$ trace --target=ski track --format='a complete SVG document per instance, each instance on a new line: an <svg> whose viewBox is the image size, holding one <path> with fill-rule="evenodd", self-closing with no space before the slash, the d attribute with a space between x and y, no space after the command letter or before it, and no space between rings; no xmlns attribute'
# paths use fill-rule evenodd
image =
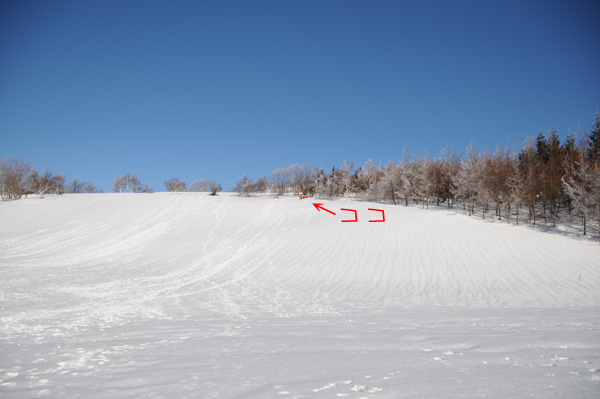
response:
<svg viewBox="0 0 600 399"><path fill-rule="evenodd" d="M316 211L310 202L289 198L240 198L226 194L216 197L193 193L138 194L69 195L0 203L0 272L0 345L0 394L15 397L71 397L83 393L85 397L170 396L172 388L179 397L262 397L295 398L330 397L496 397L492 386L475 383L495 372L497 385L517 371L534 382L529 394L560 398L565 391L550 389L545 379L555 379L586 398L600 392L599 316L600 292L600 244L537 231L521 226L478 220L448 211L377 204L385 211L386 223L369 223L371 203L319 200L338 215ZM358 210L358 223L341 223L340 207ZM429 387L422 371L441 373L441 382ZM503 397L524 396L520 390Z"/></svg>

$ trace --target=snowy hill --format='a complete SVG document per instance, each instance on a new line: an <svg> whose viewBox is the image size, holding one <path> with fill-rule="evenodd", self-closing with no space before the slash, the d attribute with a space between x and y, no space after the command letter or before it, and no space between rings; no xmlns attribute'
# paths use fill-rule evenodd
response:
<svg viewBox="0 0 600 399"><path fill-rule="evenodd" d="M154 194L96 194L28 199L0 204L0 279L2 364L0 392L11 397L59 396L114 397L141 396L162 397L178 391L178 397L389 397L472 397L480 393L492 397L528 396L501 386L509 368L494 369L493 375L478 369L483 361L480 353L454 369L446 358L460 350L463 362L470 347L488 348L482 352L510 352L505 359L542 338L556 346L567 336L563 346L584 351L569 352L568 359L575 359L561 381L584 398L600 393L599 362L600 246L596 243L507 224L485 222L446 210L430 211L409 207L342 201L317 201L337 215L317 211L309 201L292 198L241 198L226 193L214 198L201 193L158 193ZM522 375L520 381L545 397L558 397L572 391L550 390L543 364L559 363L548 359ZM416 376L444 364L442 383L432 385L422 380L406 385L409 374ZM520 337L492 350L489 346L499 331ZM538 317L552 320L553 327L538 336ZM521 354L530 369L541 352ZM367 208L385 210L385 223L367 222L381 215ZM467 369L471 379L466 385L453 380ZM340 208L356 209L359 222L341 223L354 215ZM433 355L436 346L457 346ZM351 354L362 350L364 363ZM431 335L431 328L442 328L445 332ZM398 350L402 350L405 364L397 360ZM473 330L482 319L487 328ZM377 386L369 385L381 370ZM333 350L325 359L318 351ZM358 326L347 323L362 319Z"/></svg>

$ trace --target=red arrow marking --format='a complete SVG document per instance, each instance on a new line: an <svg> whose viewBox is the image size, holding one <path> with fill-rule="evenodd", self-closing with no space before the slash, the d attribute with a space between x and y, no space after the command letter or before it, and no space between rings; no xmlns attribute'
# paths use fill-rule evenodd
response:
<svg viewBox="0 0 600 399"><path fill-rule="evenodd" d="M321 206L322 205L324 204L320 203L313 203L313 204L318 211L320 212L321 209L334 215L335 215L335 213Z"/></svg>
<svg viewBox="0 0 600 399"><path fill-rule="evenodd" d="M369 220L369 222L385 222L385 215L384 210L378 209L368 208L369 211L378 211L382 213L382 220Z"/></svg>
<svg viewBox="0 0 600 399"><path fill-rule="evenodd" d="M340 209L343 211L347 211L354 212L355 218L354 220L343 220L340 222L357 222L357 212L356 210L348 209L342 209L344 208Z"/></svg>

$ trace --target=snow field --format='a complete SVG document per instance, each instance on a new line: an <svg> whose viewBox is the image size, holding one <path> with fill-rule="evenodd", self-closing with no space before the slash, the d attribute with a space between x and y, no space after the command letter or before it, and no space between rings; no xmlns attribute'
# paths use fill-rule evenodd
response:
<svg viewBox="0 0 600 399"><path fill-rule="evenodd" d="M226 194L216 197L193 193L75 195L0 203L0 312L0 395L7 397L159 397L279 398L528 397L597 397L600 392L600 316L600 244L505 224L483 222L448 210L430 211L410 207L340 201L318 201L338 215L317 212L310 202L293 198L241 198ZM369 223L372 207L386 210L386 223ZM339 208L357 209L358 223L340 223L350 215Z"/></svg>

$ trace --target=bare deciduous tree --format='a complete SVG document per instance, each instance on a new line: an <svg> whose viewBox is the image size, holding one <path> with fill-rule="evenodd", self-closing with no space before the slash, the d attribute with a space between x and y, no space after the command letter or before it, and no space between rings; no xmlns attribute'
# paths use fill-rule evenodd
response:
<svg viewBox="0 0 600 399"><path fill-rule="evenodd" d="M185 180L180 182L178 178L172 178L164 182L166 188L168 192L183 192L187 191L187 184Z"/></svg>
<svg viewBox="0 0 600 399"><path fill-rule="evenodd" d="M473 214L477 190L477 176L479 165L479 158L473 147L472 142L466 150L465 157L462 158L458 172L455 177L454 182L456 189L456 194L460 197L463 202L463 209L466 204L468 208L469 217Z"/></svg>
<svg viewBox="0 0 600 399"><path fill-rule="evenodd" d="M0 195L2 200L13 199L19 199L27 193L27 178L33 169L30 164L16 157L8 157L0 162Z"/></svg>
<svg viewBox="0 0 600 399"><path fill-rule="evenodd" d="M113 192L121 193L125 191L132 193L153 192L153 190L146 185L143 185L138 178L136 174L132 174L128 172L127 173L115 179L111 184L111 188Z"/></svg>
<svg viewBox="0 0 600 399"><path fill-rule="evenodd" d="M31 190L38 193L42 200L46 194L52 192L53 188L56 186L58 176L54 176L51 172L46 169L40 174L34 170L31 171L28 177L28 184Z"/></svg>
<svg viewBox="0 0 600 399"><path fill-rule="evenodd" d="M114 192L122 193L125 186L125 182L123 178L124 177L117 177L111 184L111 190Z"/></svg>
<svg viewBox="0 0 600 399"><path fill-rule="evenodd" d="M199 179L191 183L187 191L194 192L208 192L215 196L217 192L222 191L222 186L218 183L211 180L205 179Z"/></svg>
<svg viewBox="0 0 600 399"><path fill-rule="evenodd" d="M85 184L84 191L86 193L99 193L100 191L95 185L95 184L90 182Z"/></svg>
<svg viewBox="0 0 600 399"><path fill-rule="evenodd" d="M79 181L78 178L73 178L66 186L66 192L69 193L73 193L75 194L80 193L84 193L86 185L86 183Z"/></svg>
<svg viewBox="0 0 600 399"><path fill-rule="evenodd" d="M288 170L279 168L274 171L270 173L271 181L271 188L278 196L282 196L285 192L289 184Z"/></svg>
<svg viewBox="0 0 600 399"><path fill-rule="evenodd" d="M233 191L238 193L241 196L250 196L251 192L252 181L247 175L243 175L243 176L239 178L235 185L233 189Z"/></svg>

